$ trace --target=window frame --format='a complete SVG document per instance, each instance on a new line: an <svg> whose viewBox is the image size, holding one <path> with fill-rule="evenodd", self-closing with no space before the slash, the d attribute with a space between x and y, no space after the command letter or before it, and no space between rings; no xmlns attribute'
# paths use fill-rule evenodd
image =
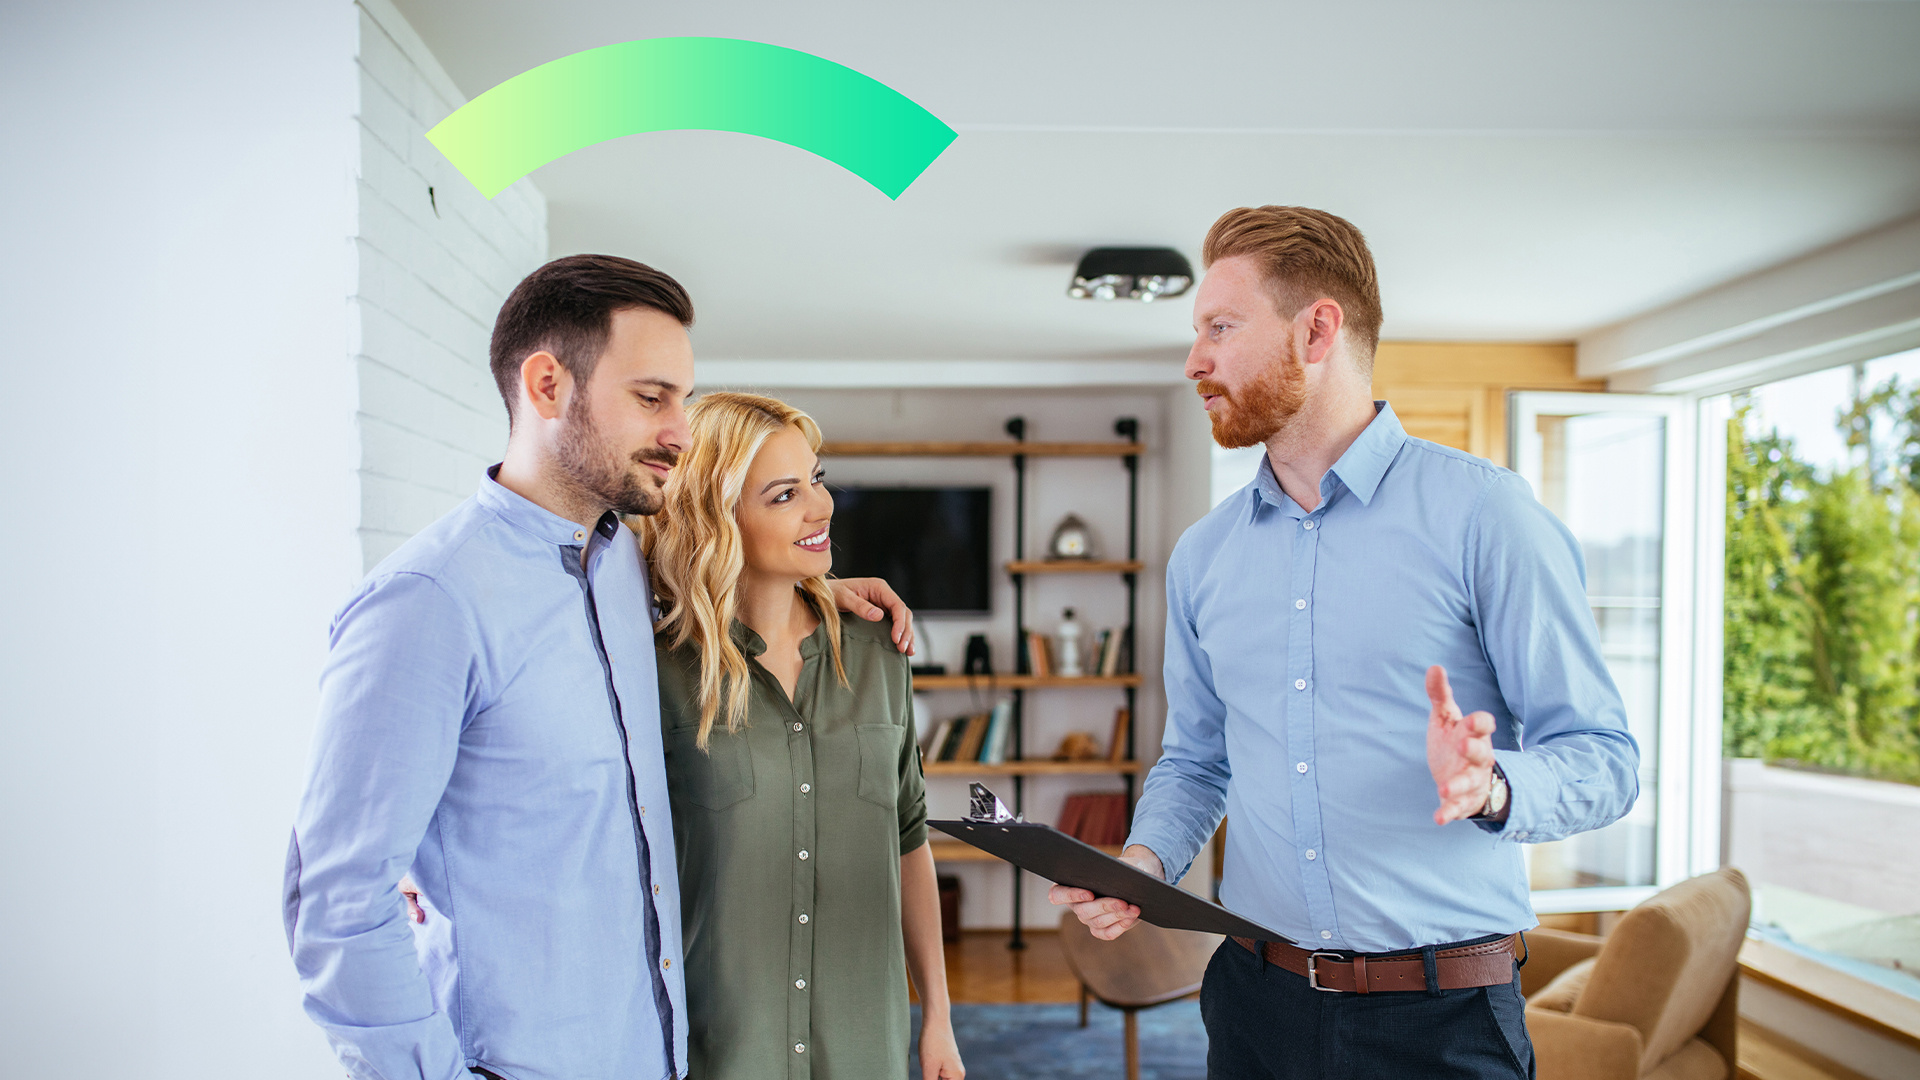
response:
<svg viewBox="0 0 1920 1080"><path fill-rule="evenodd" d="M1640 748L1655 755L1654 885L1608 886L1532 891L1534 911L1543 914L1623 910L1686 878L1718 868L1720 852L1719 700L1720 664L1719 594L1724 573L1724 497L1710 507L1702 505L1701 492L1724 489L1724 423L1719 427L1720 456L1711 454L1711 425L1699 397L1688 395L1513 390L1507 394L1508 459L1531 487L1540 470L1539 455L1527 436L1535 431L1538 417L1615 410L1661 416L1667 426L1663 466L1659 716L1656 746ZM1710 463L1718 463L1719 489L1708 485ZM1718 549L1705 542L1718 535Z"/></svg>

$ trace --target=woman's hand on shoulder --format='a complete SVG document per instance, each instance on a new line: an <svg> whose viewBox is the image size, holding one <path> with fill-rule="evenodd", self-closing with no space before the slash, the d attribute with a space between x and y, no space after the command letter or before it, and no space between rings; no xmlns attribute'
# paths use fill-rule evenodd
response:
<svg viewBox="0 0 1920 1080"><path fill-rule="evenodd" d="M897 649L905 655L914 655L914 642L910 610L886 582L878 578L828 579L836 609L870 622L890 617L892 621L891 637Z"/></svg>
<svg viewBox="0 0 1920 1080"><path fill-rule="evenodd" d="M965 1073L950 1019L929 1019L923 1023L920 1042L920 1055L923 1080L963 1080Z"/></svg>

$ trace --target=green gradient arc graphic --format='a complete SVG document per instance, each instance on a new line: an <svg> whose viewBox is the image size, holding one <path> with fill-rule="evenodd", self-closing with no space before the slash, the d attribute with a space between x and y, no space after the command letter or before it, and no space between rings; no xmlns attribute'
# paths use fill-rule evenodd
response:
<svg viewBox="0 0 1920 1080"><path fill-rule="evenodd" d="M636 133L691 129L738 132L783 142L833 161L895 200L957 136L951 128L903 94L857 71L807 53L751 41L724 38L678 37L640 40L591 49L544 64L497 85L460 108L427 133L427 137L488 199L540 166L587 146Z"/></svg>

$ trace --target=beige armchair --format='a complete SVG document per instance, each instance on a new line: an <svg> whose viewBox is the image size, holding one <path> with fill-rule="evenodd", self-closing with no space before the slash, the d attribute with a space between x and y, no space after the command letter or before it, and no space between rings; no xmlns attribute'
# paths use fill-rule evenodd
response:
<svg viewBox="0 0 1920 1080"><path fill-rule="evenodd" d="M1661 892L1624 915L1608 938L1542 929L1527 932L1529 955L1521 976L1539 1080L1719 1080L1735 1076L1738 972L1737 958L1749 920L1750 894L1745 877L1730 868L1691 879Z"/></svg>

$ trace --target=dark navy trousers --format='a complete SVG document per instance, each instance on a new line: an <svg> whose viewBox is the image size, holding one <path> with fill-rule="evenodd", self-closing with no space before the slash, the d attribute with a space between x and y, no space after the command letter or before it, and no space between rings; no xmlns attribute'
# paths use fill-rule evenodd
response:
<svg viewBox="0 0 1920 1080"><path fill-rule="evenodd" d="M1313 990L1305 978L1268 962L1228 939L1211 958L1201 992L1201 1012L1209 1036L1208 1080L1370 1080L1405 1077L1414 1080L1533 1080L1534 1065L1516 964L1514 981L1509 985L1430 992L1336 993Z"/></svg>

